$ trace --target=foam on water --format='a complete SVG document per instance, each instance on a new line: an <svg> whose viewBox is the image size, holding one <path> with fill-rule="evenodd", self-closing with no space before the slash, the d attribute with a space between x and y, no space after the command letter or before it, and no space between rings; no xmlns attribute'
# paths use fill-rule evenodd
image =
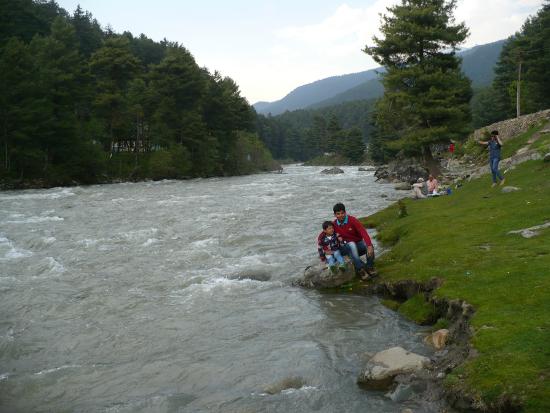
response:
<svg viewBox="0 0 550 413"><path fill-rule="evenodd" d="M74 369L82 367L83 366L77 365L64 365L62 366L53 368L40 371L36 373L34 373L34 376L41 376L53 373L59 371L67 369Z"/></svg>
<svg viewBox="0 0 550 413"><path fill-rule="evenodd" d="M15 260L23 258L27 258L33 255L33 252L23 249L17 248L11 240L0 234L0 254L3 253L3 257L0 257L0 261Z"/></svg>
<svg viewBox="0 0 550 413"><path fill-rule="evenodd" d="M58 188L54 188L54 189L43 192L26 193L13 195L4 195L0 194L0 200L54 200L68 197L76 195L72 190L68 188L64 188L60 190Z"/></svg>
<svg viewBox="0 0 550 413"><path fill-rule="evenodd" d="M142 244L143 247L147 247L157 243L159 242L159 239L155 238L150 238Z"/></svg>
<svg viewBox="0 0 550 413"><path fill-rule="evenodd" d="M4 224L31 224L47 222L53 222L64 221L64 218L56 216L32 216L27 218L16 220L4 221Z"/></svg>

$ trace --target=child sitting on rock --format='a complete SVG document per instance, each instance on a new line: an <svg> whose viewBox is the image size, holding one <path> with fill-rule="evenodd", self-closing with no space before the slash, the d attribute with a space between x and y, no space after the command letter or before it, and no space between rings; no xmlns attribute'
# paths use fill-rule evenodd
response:
<svg viewBox="0 0 550 413"><path fill-rule="evenodd" d="M317 240L319 256L322 262L327 262L328 266L333 274L337 271L336 263L338 263L341 271L346 271L346 264L339 250L341 242L334 230L333 223L329 221L325 221L322 225L323 230L319 235Z"/></svg>

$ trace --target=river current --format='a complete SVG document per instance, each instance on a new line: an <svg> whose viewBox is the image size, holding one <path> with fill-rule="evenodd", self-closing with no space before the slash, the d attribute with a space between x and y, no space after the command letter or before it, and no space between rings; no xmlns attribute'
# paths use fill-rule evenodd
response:
<svg viewBox="0 0 550 413"><path fill-rule="evenodd" d="M367 216L398 198L391 185L375 184L372 172L359 172L356 167L344 167L345 175L322 175L319 167L286 166L283 174L264 174L241 177L134 183L0 192L0 412L399 412L408 407L419 413L425 410L414 402L396 403L382 393L363 390L354 383L367 354L397 345L428 356L417 327L381 305L377 298L340 294L323 294L290 286L307 265L317 262L315 241L323 221L332 218L332 205L341 200L353 216ZM300 384L278 392L276 384L285 379Z"/></svg>

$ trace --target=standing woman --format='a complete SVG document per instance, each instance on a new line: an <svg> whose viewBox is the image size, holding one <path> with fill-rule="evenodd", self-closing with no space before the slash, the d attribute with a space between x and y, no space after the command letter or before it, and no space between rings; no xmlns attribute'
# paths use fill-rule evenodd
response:
<svg viewBox="0 0 550 413"><path fill-rule="evenodd" d="M500 161L501 153L502 142L499 136L499 132L495 130L491 132L491 139L488 141L478 141L478 143L487 146L489 151L489 159L491 174L492 172L493 188L497 183L497 177L500 181L500 185L504 184L505 180L501 173L500 173L498 169L498 165Z"/></svg>

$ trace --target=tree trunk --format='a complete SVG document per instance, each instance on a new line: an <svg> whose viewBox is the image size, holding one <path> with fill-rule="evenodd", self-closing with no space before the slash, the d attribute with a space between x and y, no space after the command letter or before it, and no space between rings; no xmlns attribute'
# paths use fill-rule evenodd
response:
<svg viewBox="0 0 550 413"><path fill-rule="evenodd" d="M426 145L422 147L423 158L423 162L425 166L429 171L432 175L436 176L436 177L440 175L441 171L441 167L439 163L436 159L434 159L429 146L427 145Z"/></svg>

